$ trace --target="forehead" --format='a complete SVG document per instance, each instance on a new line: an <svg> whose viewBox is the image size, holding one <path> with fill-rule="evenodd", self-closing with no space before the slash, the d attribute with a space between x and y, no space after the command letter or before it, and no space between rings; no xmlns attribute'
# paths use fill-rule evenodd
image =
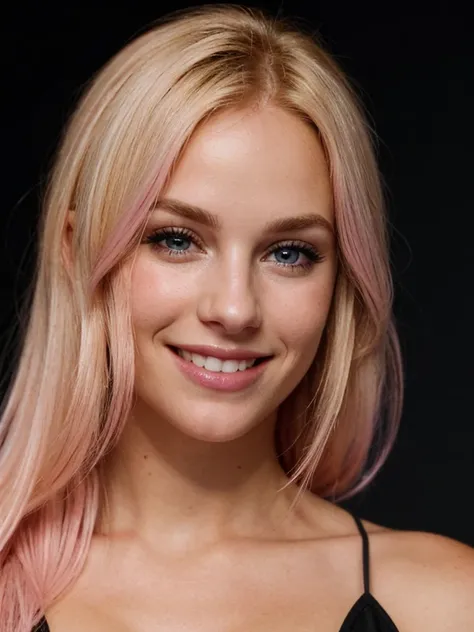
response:
<svg viewBox="0 0 474 632"><path fill-rule="evenodd" d="M259 218L264 222L281 216L298 215L304 212L317 212L332 221L332 193L329 175L323 149L315 131L295 115L276 107L267 107L257 110L233 110L221 112L213 116L199 126L189 141L176 166L164 195L204 208L212 213L229 218L235 216L256 222Z"/></svg>

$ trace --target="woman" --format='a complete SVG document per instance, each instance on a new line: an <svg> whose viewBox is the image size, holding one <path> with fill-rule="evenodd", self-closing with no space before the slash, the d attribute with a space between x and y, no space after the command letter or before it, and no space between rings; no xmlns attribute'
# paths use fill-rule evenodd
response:
<svg viewBox="0 0 474 632"><path fill-rule="evenodd" d="M367 128L357 102L336 64L306 35L249 9L221 5L173 15L126 47L97 75L73 116L60 149L46 198L35 292L19 366L4 407L1 429L0 630L7 632L28 632L39 622L41 631L246 630L437 631L474 629L473 592L474 555L468 546L427 533L401 533L353 517L333 502L354 495L373 479L394 444L402 400L401 358L391 315L392 299L385 220L379 180ZM369 463L368 452L376 443L377 457Z"/></svg>

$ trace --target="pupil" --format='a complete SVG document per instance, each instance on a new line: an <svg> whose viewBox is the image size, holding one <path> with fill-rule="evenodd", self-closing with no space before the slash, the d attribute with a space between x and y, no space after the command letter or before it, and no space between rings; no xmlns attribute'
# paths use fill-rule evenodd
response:
<svg viewBox="0 0 474 632"><path fill-rule="evenodd" d="M299 254L296 250L287 248L285 249L281 249L277 255L277 256L280 255L283 260L284 263L296 263Z"/></svg>
<svg viewBox="0 0 474 632"><path fill-rule="evenodd" d="M166 241L167 241L167 246L171 249L182 250L186 249L186 245L187 239L182 237L178 237L174 236L176 237L168 237Z"/></svg>

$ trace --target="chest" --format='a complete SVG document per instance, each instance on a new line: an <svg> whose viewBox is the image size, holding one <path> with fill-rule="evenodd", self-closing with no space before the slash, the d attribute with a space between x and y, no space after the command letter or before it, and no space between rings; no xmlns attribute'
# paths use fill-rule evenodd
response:
<svg viewBox="0 0 474 632"><path fill-rule="evenodd" d="M48 612L49 632L118 632L143 632L147 630L158 632L242 632L293 632L341 632L342 624L355 601L343 601L328 603L320 603L316 601L310 607L306 604L295 604L291 607L285 604L271 603L260 603L257 608L255 604L234 602L224 607L217 607L207 608L203 603L192 607L188 603L185 607L177 608L166 604L162 607L148 603L146 609L138 609L136 605L127 607L124 603L120 608L108 608L106 604L100 610L83 605L64 607L60 610Z"/></svg>
<svg viewBox="0 0 474 632"><path fill-rule="evenodd" d="M224 559L209 559L196 565L189 563L171 568L164 565L134 565L130 560L116 567L92 575L89 569L70 593L46 614L52 632L142 632L146 630L173 632L309 632L317 631L339 632L346 615L361 594L360 569L346 565L346 573L328 558L299 556L296 551L290 556L277 556L274 551L272 556L248 555L243 554Z"/></svg>

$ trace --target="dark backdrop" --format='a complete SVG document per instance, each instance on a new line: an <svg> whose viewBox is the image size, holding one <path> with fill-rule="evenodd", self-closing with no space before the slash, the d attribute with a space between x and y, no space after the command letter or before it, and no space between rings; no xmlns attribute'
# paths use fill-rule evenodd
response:
<svg viewBox="0 0 474 632"><path fill-rule="evenodd" d="M393 234L393 260L396 290L395 310L402 341L406 367L406 403L400 434L394 451L373 486L347 505L365 518L395 528L423 530L441 533L474 545L474 516L471 510L474 445L472 402L473 357L472 310L474 263L472 244L472 188L473 38L466 8L461 14L453 4L430 3L429 13L413 4L411 10L396 3L312 2L312 9L300 0L254 4L290 16L297 16L317 32L358 87L379 137L379 159L386 186ZM18 303L31 276L35 233L41 190L61 128L84 82L140 29L167 11L199 3L184 2L156 3L153 11L148 2L138 1L89 7L79 2L58 4L48 1L10 6L1 19L2 73L2 153L4 161L0 222L1 310L1 345L3 349L15 318Z"/></svg>

